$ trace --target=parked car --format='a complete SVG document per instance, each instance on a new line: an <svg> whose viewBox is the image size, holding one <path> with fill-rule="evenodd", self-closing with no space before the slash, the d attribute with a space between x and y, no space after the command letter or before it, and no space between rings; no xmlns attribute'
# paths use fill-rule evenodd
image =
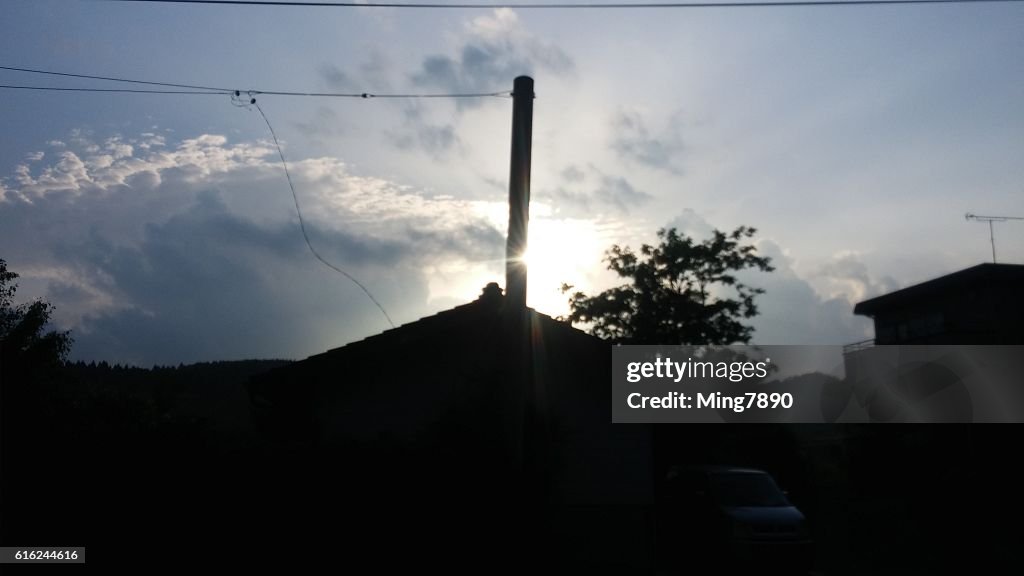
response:
<svg viewBox="0 0 1024 576"><path fill-rule="evenodd" d="M658 549L662 566L690 571L699 568L722 571L730 571L740 567L769 571L806 573L812 565L813 545L804 515L792 504L770 474L762 470L723 466L688 466L671 468L659 493L658 520Z"/></svg>

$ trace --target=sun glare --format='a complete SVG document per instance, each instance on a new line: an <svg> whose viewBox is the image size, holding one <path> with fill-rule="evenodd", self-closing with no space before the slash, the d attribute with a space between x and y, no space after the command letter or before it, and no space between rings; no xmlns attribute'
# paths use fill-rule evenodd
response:
<svg viewBox="0 0 1024 576"><path fill-rule="evenodd" d="M561 284L567 283L586 289L592 276L600 269L603 246L598 231L592 222L580 220L537 219L530 222L529 247L523 257L528 269L528 286L527 295L528 305L545 314L556 316L568 314L568 297L560 291Z"/></svg>
<svg viewBox="0 0 1024 576"><path fill-rule="evenodd" d="M539 203L532 207L534 214L529 223L529 247L522 257L528 268L527 302L529 306L552 317L568 314L568 298L560 289L564 282L584 291L591 291L603 273L604 266L601 260L604 252L615 240L616 227L591 220L553 217L548 207ZM505 289L505 265L504 258L478 262L451 260L429 266L423 270L428 278L429 301L439 308L450 306L477 298L486 282L497 282ZM507 205L496 202L479 202L474 207L477 214L487 219L499 230L507 224Z"/></svg>

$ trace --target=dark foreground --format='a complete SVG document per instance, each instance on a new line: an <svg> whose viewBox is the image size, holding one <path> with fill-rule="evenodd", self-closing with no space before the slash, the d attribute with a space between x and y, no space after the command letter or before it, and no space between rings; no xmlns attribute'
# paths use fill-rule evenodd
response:
<svg viewBox="0 0 1024 576"><path fill-rule="evenodd" d="M533 480L538 470L558 463L539 463L533 471L512 469L491 456L484 438L472 452L395 444L384 436L358 445L328 446L310 442L267 441L250 420L245 382L252 376L280 363L253 363L127 374L108 367L71 367L56 376L24 386L4 380L0 490L0 546L87 546L90 566L182 566L287 563L293 566L371 567L375 571L446 569L479 572L581 570L580 558L560 555L560 543L568 539L590 541L603 548L616 545L578 525L568 535L552 524L544 487ZM815 542L811 570L826 574L948 573L969 567L1007 572L1019 570L1022 503L1018 427L997 425L896 426L766 425L684 426L653 427L654 469L649 473L656 486L671 464L727 462L769 470L807 518ZM623 512L613 503L574 513L597 520L609 513L636 523L638 534L650 534L645 558L625 557L586 571L663 573L728 572L732 559L683 541L669 541L656 530L662 508L657 497L648 508ZM467 429L452 432L469 437L479 432Z"/></svg>

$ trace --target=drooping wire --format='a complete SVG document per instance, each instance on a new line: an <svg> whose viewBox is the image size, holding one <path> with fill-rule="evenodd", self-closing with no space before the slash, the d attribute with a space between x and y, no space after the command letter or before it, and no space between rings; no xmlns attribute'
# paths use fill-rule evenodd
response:
<svg viewBox="0 0 1024 576"><path fill-rule="evenodd" d="M322 263L350 280L360 288L382 313L389 324L393 329L395 325L388 313L367 287L352 275L327 260L319 254L312 244L306 229L296 191L291 178L289 169L281 147L273 127L268 118L257 101L250 94L248 104L240 100L241 94L236 91L232 96L232 102L236 105L246 106L251 104L260 113L270 132L282 163L288 184L292 194L303 237L307 246L313 255Z"/></svg>

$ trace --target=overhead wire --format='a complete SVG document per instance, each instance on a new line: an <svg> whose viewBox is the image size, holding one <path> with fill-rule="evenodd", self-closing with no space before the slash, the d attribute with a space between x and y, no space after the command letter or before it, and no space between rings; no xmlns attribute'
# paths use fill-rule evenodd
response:
<svg viewBox="0 0 1024 576"><path fill-rule="evenodd" d="M314 97L333 97L370 99L371 98L403 98L407 99L424 98L476 98L499 97L509 97L511 92L507 91L480 93L424 93L420 94L412 93L383 94L373 93L339 93L276 91L249 90L245 92L260 95L297 96Z"/></svg>
<svg viewBox="0 0 1024 576"><path fill-rule="evenodd" d="M325 97L363 99L431 99L490 98L504 98L511 97L510 91L487 93L420 94L337 93L244 90L246 94L294 97ZM156 90L116 88L65 87L16 85L0 84L0 89L11 89L49 91L112 93L212 95L223 96L232 94L236 90L226 91L168 90Z"/></svg>
<svg viewBox="0 0 1024 576"><path fill-rule="evenodd" d="M254 89L240 90L236 88L215 87L156 81L150 81L117 77L62 72L30 68L0 65L0 70L75 78L187 89L191 91L166 91L76 87L72 88L39 86L0 85L0 88L18 89L93 92L156 93L161 94L211 94L230 95L240 91L252 95L265 95L307 97L324 97L369 99L470 98L509 97L511 92L505 91L470 93L409 93L335 92L289 91L279 90L264 90Z"/></svg>
<svg viewBox="0 0 1024 576"><path fill-rule="evenodd" d="M119 82L179 88L197 90L212 91L227 94L234 93L234 89L173 83L167 82L148 81L104 76L71 73L10 66L0 66L0 70L4 70L28 73L77 78Z"/></svg>
<svg viewBox="0 0 1024 576"><path fill-rule="evenodd" d="M749 2L622 2L599 3L589 2L575 3L499 2L493 3L473 2L433 3L411 2L407 3L389 2L321 2L278 0L263 1L255 0L106 0L114 2L184 4L236 5L243 6L353 8L436 9L483 9L506 8L521 10L546 9L561 10L584 9L673 9L706 8L781 7L818 6L843 6L940 4L1020 3L1024 0L802 0L753 0Z"/></svg>
<svg viewBox="0 0 1024 576"><path fill-rule="evenodd" d="M224 96L227 92L196 91L178 90L147 90L143 89L109 88L110 89L98 88L65 87L43 86L8 85L1 84L0 89L34 90L39 91L85 92L114 93L151 94L199 95L209 95Z"/></svg>

